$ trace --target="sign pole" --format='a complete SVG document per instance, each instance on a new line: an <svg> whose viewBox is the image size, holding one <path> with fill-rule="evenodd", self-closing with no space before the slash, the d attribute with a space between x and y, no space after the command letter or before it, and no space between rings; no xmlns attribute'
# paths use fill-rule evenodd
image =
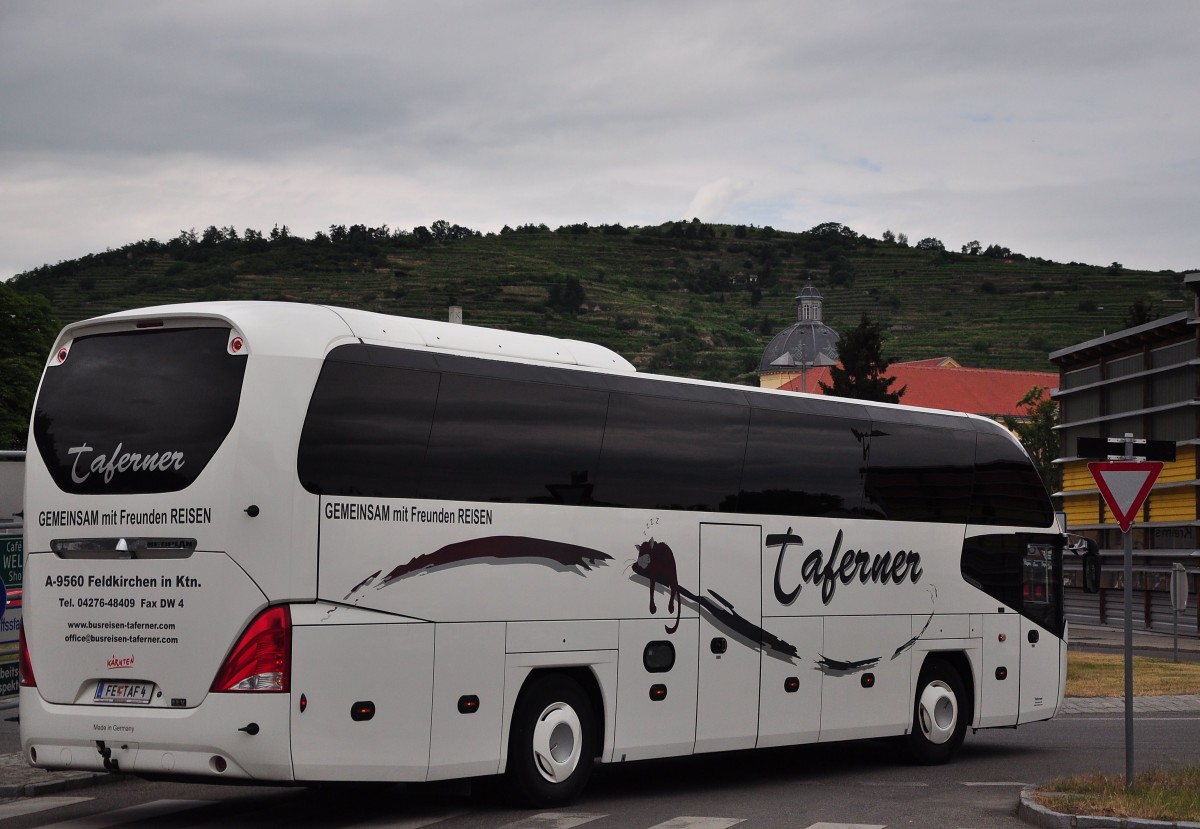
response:
<svg viewBox="0 0 1200 829"><path fill-rule="evenodd" d="M1130 527L1124 533L1124 605L1125 617L1124 640L1125 659L1124 670L1124 683L1125 703L1124 707L1125 729L1126 778L1126 790L1132 790L1134 778L1133 687L1133 630L1132 623L1133 541ZM1133 457L1133 433L1125 433L1124 457L1130 461Z"/></svg>
<svg viewBox="0 0 1200 829"><path fill-rule="evenodd" d="M1109 461L1087 464L1103 498L1124 536L1124 587L1125 713L1126 789L1132 789L1134 781L1133 690L1133 565L1133 542L1131 531L1137 515L1166 462L1174 462L1176 458L1176 445L1169 441L1135 440L1132 433L1125 433L1124 438L1079 438L1078 443L1079 457L1107 457ZM1110 444L1123 444L1124 452L1121 460L1107 453ZM1135 456L1135 444L1140 450Z"/></svg>

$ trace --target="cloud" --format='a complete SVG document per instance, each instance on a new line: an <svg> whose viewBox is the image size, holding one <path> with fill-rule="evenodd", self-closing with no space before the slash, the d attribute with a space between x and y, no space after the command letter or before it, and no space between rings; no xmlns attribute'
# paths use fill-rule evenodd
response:
<svg viewBox="0 0 1200 829"><path fill-rule="evenodd" d="M408 3L362 0L305 3L212 1L203 3L62 0L0 8L0 276L143 238L211 224L269 228L278 221L305 235L339 222L411 227L442 218L488 231L528 221L649 224L689 217L800 230L831 220L875 236L889 228L915 239L935 235L953 249L972 239L995 241L1030 255L1149 268L1200 267L1194 194L1200 191L1200 110L1191 106L1200 59L1191 41L1200 24L1200 4L1161 4L1151 13L1121 0L963 4L949 0L874 6L757 0L731 5L710 0L648 4L624 0Z"/></svg>
<svg viewBox="0 0 1200 829"><path fill-rule="evenodd" d="M700 186L692 198L684 215L685 219L699 218L707 222L722 222L726 220L731 207L741 194L748 190L748 184L736 182L727 176Z"/></svg>

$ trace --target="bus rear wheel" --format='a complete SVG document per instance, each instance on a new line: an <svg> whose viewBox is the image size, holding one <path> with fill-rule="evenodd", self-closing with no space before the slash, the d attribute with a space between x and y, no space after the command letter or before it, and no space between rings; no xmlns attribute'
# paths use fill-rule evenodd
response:
<svg viewBox="0 0 1200 829"><path fill-rule="evenodd" d="M932 655L925 661L917 687L912 726L907 739L908 753L914 762L925 765L945 763L953 757L963 742L967 725L967 709L964 684L956 669L948 661Z"/></svg>
<svg viewBox="0 0 1200 829"><path fill-rule="evenodd" d="M535 679L524 690L514 712L506 773L512 788L512 793L521 804L532 806L564 805L579 794L590 774L595 756L593 714L588 697L574 680L560 675L547 675Z"/></svg>

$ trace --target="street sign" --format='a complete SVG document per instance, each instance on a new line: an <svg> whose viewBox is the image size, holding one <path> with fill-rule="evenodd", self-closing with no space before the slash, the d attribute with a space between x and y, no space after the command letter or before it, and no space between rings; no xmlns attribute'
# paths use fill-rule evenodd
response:
<svg viewBox="0 0 1200 829"><path fill-rule="evenodd" d="M1124 450L1125 438L1090 438L1082 437L1077 439L1077 456L1081 458L1098 458L1121 457ZM1172 462L1176 461L1176 443L1172 441L1164 441L1140 439L1130 440L1133 446L1132 457L1144 460Z"/></svg>
<svg viewBox="0 0 1200 829"><path fill-rule="evenodd" d="M1116 519L1122 532L1128 533L1136 516L1164 465L1162 461L1109 461L1088 463L1088 467L1106 503Z"/></svg>
<svg viewBox="0 0 1200 829"><path fill-rule="evenodd" d="M0 578L9 587L14 587L22 585L23 579L23 536L0 536Z"/></svg>
<svg viewBox="0 0 1200 829"><path fill-rule="evenodd" d="M1173 566L1170 585L1171 602L1174 610L1178 613L1186 612L1189 592L1187 573L1182 563L1176 562Z"/></svg>

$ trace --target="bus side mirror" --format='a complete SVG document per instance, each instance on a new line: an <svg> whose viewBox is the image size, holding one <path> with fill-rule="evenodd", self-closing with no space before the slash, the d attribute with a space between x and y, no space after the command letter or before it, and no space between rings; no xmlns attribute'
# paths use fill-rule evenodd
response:
<svg viewBox="0 0 1200 829"><path fill-rule="evenodd" d="M1100 585L1100 559L1098 553L1090 550L1081 556L1082 568L1082 577L1083 579L1082 588L1085 593L1098 593Z"/></svg>

